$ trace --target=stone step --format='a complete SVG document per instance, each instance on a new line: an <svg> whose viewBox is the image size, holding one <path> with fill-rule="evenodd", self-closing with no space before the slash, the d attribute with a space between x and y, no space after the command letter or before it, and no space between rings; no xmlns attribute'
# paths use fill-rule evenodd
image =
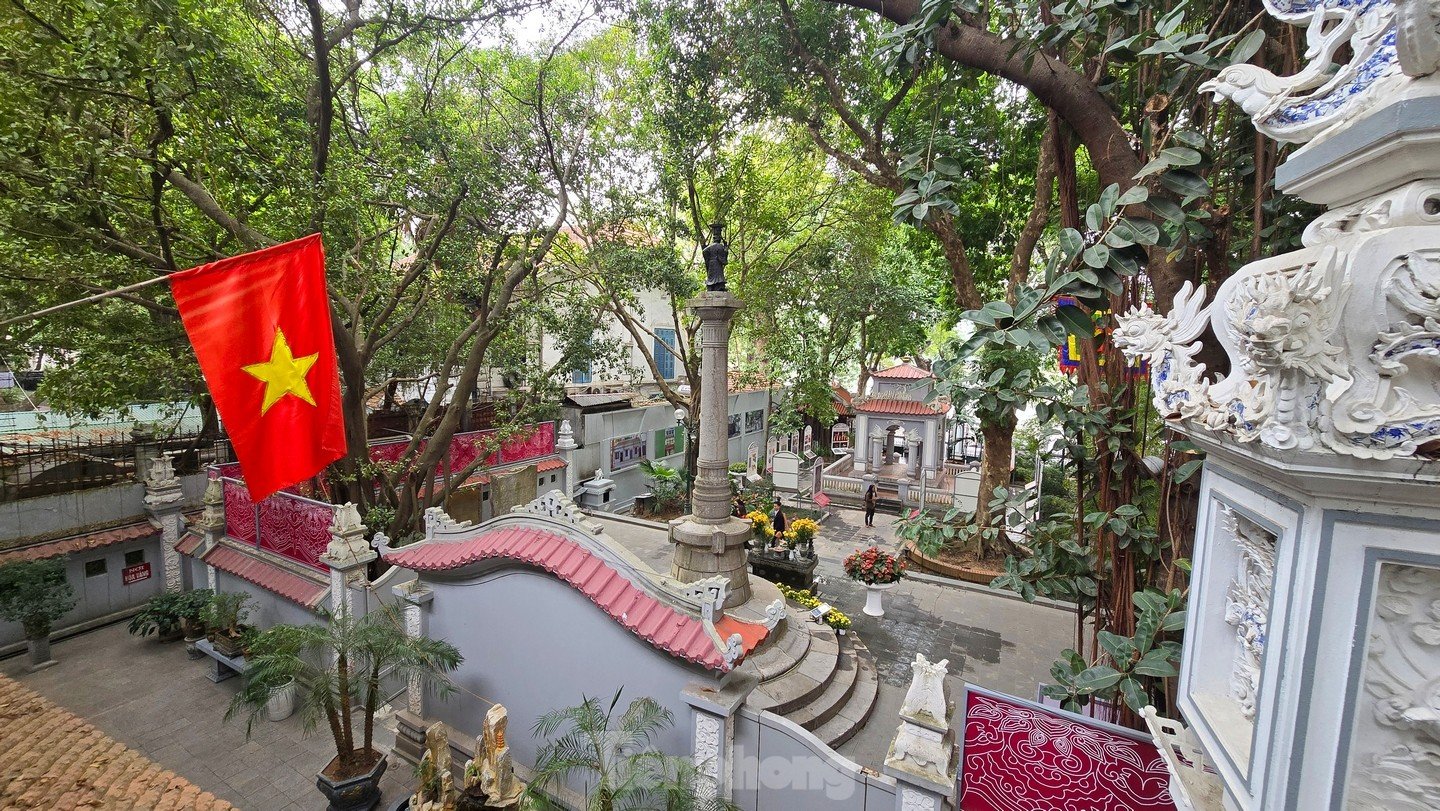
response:
<svg viewBox="0 0 1440 811"><path fill-rule="evenodd" d="M859 673L859 658L853 647L841 638L840 655L835 672L822 693L810 702L791 711L786 717L812 732L838 713L854 691Z"/></svg>
<svg viewBox="0 0 1440 811"><path fill-rule="evenodd" d="M793 667L781 674L757 686L747 702L756 709L767 710L784 715L811 702L825 691L838 667L840 652L837 638L826 627L823 632L812 632L808 652ZM802 628L809 630L812 624L806 623Z"/></svg>
<svg viewBox="0 0 1440 811"><path fill-rule="evenodd" d="M878 675L868 651L859 640L855 638L856 681L847 699L829 719L812 730L814 734L832 748L837 748L856 734L869 718L877 702L879 689Z"/></svg>
<svg viewBox="0 0 1440 811"><path fill-rule="evenodd" d="M776 626L773 639L768 639L758 652L747 658L746 663L762 682L777 678L792 669L808 653L812 636L810 628L814 626L793 608L788 608L786 619Z"/></svg>

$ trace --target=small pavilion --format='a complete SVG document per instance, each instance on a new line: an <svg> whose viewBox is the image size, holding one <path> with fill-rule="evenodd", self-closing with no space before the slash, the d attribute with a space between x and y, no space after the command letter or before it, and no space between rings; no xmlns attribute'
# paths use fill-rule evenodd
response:
<svg viewBox="0 0 1440 811"><path fill-rule="evenodd" d="M854 400L855 417L852 441L855 474L873 475L882 480L920 480L922 473L932 476L943 469L943 448L941 440L943 421L950 408L949 399L934 394L935 374L908 362L874 372L871 393ZM905 457L898 452L896 438L903 431L905 438Z"/></svg>

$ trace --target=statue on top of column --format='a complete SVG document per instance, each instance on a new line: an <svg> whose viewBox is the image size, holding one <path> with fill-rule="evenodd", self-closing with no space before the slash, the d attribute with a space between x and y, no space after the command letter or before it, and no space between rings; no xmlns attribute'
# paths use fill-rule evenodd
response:
<svg viewBox="0 0 1440 811"><path fill-rule="evenodd" d="M711 243L703 249L703 256L707 274L706 287L708 291L728 291L724 269L728 263L728 247L722 240L722 224L716 222L710 226L711 232Z"/></svg>

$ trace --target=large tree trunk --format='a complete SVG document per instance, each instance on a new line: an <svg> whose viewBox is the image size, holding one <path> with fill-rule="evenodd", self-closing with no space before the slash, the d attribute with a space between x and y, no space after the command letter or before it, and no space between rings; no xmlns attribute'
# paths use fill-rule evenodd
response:
<svg viewBox="0 0 1440 811"><path fill-rule="evenodd" d="M1008 486L1012 471L1013 437L1016 421L1012 411L995 424L982 424L980 430L984 445L981 463L980 489L976 515L976 526L987 527L993 522L1000 530L995 539L982 542L979 552L983 558L1001 557L1015 553L1015 548L1005 530L1005 516L991 516L989 504L994 497L994 489Z"/></svg>
<svg viewBox="0 0 1440 811"><path fill-rule="evenodd" d="M1117 182L1123 190L1131 185L1143 162L1131 144L1129 135L1114 114L1109 103L1093 81L1061 60L980 28L953 21L935 30L935 46L939 54L959 65L980 70L1024 86L1071 128L1087 151L1102 186ZM1163 314L1169 311L1174 294L1186 280L1197 282L1199 269L1192 254L1176 260L1165 247L1150 249L1147 270L1156 294L1155 310ZM922 0L826 0L833 3L869 11L899 24L908 24L919 12ZM1137 210L1135 216L1149 216Z"/></svg>

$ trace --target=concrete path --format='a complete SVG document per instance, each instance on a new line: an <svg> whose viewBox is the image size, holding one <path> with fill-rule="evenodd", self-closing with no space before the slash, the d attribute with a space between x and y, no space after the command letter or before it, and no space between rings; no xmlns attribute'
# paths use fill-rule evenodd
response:
<svg viewBox="0 0 1440 811"><path fill-rule="evenodd" d="M932 661L948 658L953 694L958 702L962 681L1033 700L1056 658L1075 643L1075 615L1070 611L1028 603L982 588L906 579L884 596L885 617L874 618L864 615L865 586L844 576L842 561L850 552L873 545L898 552L894 515L877 515L874 529L863 527L863 512L841 508L823 524L816 547L821 559L817 569L822 598L852 618L853 629L873 655L881 683L877 705L864 729L838 750L862 765L879 768L898 725L898 712L911 679L910 664L918 651ZM670 551L663 531L604 519L605 531L664 575L669 573Z"/></svg>
<svg viewBox="0 0 1440 811"><path fill-rule="evenodd" d="M258 811L317 811L327 804L315 786L316 773L334 756L333 743L324 728L306 737L297 715L280 722L257 721L247 741L244 720L223 721L224 712L239 686L237 678L214 684L205 677L207 660L188 660L181 642L163 644L130 636L121 622L53 644L53 654L60 664L32 675L24 672L24 656L0 660L0 670L56 703L81 716L112 737L240 808ZM383 808L410 793L413 780L412 767L392 759L382 782ZM377 722L376 745L388 749L394 737Z"/></svg>

